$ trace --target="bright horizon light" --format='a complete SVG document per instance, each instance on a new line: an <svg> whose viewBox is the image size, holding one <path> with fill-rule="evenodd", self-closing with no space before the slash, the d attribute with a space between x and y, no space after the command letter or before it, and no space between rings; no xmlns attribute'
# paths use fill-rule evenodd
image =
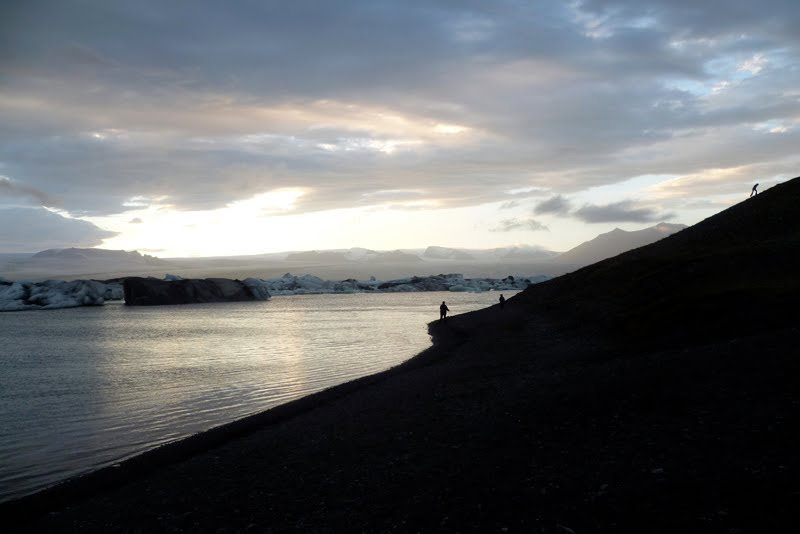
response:
<svg viewBox="0 0 800 534"><path fill-rule="evenodd" d="M360 247L388 250L428 247L495 248L524 244L561 252L616 228L637 230L663 222L691 225L745 198L756 181L764 188L797 176L800 165L800 42L792 22L800 15L800 2L770 0L770 7L740 3L722 18L709 0L686 3L621 0L610 2L493 2L490 10L480 4L383 2L378 10L368 2L322 3L311 8L301 3L201 2L193 5L189 27L184 6L143 0L132 5L86 0L79 5L49 1L45 10L24 2L2 19L5 54L0 71L0 252L32 252L57 246L117 248L168 256L215 256Z"/></svg>
<svg viewBox="0 0 800 534"><path fill-rule="evenodd" d="M153 206L119 216L86 218L94 224L121 234L105 240L96 248L134 250L162 257L194 257L233 256L304 250L346 249L359 247L377 250L418 249L433 245L467 249L484 249L533 245L556 251L565 251L615 228L633 231L664 222L692 224L725 208L739 199L723 198L695 210L686 210L683 220L675 216L668 220L643 223L586 224L550 216L538 217L547 224L559 225L559 235L547 230L539 231L536 241L526 239L527 230L506 232L498 239L499 228L483 228L500 206L493 204L474 207L426 209L426 201L407 202L404 206L379 204L358 208L331 210L292 215L293 204L305 193L297 189L262 194L217 210L184 212ZM638 188L656 189L669 196L670 179L649 185L655 178L642 178ZM620 190L605 186L586 197L612 201ZM525 210L506 209L511 220L516 215L525 216Z"/></svg>

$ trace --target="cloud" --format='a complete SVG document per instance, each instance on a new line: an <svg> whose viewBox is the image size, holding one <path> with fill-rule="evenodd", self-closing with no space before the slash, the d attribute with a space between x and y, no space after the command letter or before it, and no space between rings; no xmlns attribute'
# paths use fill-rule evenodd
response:
<svg viewBox="0 0 800 534"><path fill-rule="evenodd" d="M770 161L778 172L791 173L800 129L790 129L800 112L799 88L800 36L794 24L800 14L798 1L734 2L719 10L719 2L588 0L581 2L448 2L308 3L193 2L191 14L181 5L147 0L130 4L89 0L78 7L56 1L43 10L28 2L15 3L0 20L0 78L0 162L4 173L18 180L15 194L44 204L53 195L69 213L100 215L124 212L131 197L164 198L177 210L214 209L276 189L301 187L309 192L295 205L298 213L380 203L378 192L395 189L422 191L442 208L508 201L508 190L537 187L571 194L648 173L692 176L713 163L723 169ZM787 131L780 140L751 126L777 120Z"/></svg>
<svg viewBox="0 0 800 534"><path fill-rule="evenodd" d="M129 221L129 224L142 224L143 222L142 218L136 217Z"/></svg>
<svg viewBox="0 0 800 534"><path fill-rule="evenodd" d="M0 251L11 252L36 252L44 249L55 248L82 247L93 247L101 244L103 239L113 237L117 233L104 230L86 221L67 218L42 208L8 208L0 210Z"/></svg>
<svg viewBox="0 0 800 534"><path fill-rule="evenodd" d="M38 189L13 182L10 178L0 175L0 198L4 196L13 197L21 197L31 199L40 205L52 207L56 205L56 201L51 197Z"/></svg>
<svg viewBox="0 0 800 534"><path fill-rule="evenodd" d="M568 214L571 208L571 204L569 200L559 194L537 204L534 208L534 213L539 214L547 214L564 215Z"/></svg>
<svg viewBox="0 0 800 534"><path fill-rule="evenodd" d="M533 219L523 219L513 218L500 221L500 225L489 230L493 232L507 232L516 230L539 231L548 230L547 226Z"/></svg>
<svg viewBox="0 0 800 534"><path fill-rule="evenodd" d="M639 207L630 201L623 201L604 205L595 205L587 204L573 212L573 216L587 223L630 222L635 222L639 223L663 221L675 216L670 213L664 213L648 207Z"/></svg>

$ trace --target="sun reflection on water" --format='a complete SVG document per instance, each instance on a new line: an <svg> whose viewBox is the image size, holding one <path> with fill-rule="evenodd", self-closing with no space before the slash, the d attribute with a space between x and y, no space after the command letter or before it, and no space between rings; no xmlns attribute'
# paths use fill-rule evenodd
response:
<svg viewBox="0 0 800 534"><path fill-rule="evenodd" d="M371 374L405 361L430 345L426 324L437 317L439 303L445 298L454 314L495 304L497 294L408 293L390 294L316 295L274 298L263 302L154 307L128 307L116 302L103 307L14 313L0 315L0 345L7 349L0 359L0 500L26 494L68 477L112 463L154 447L361 376Z"/></svg>

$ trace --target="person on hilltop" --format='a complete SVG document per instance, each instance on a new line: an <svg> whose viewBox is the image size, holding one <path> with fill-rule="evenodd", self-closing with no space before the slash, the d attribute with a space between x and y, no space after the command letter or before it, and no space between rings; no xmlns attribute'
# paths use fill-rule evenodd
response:
<svg viewBox="0 0 800 534"><path fill-rule="evenodd" d="M506 300L502 294L501 294L499 298L500 309L502 310L504 309L505 301Z"/></svg>
<svg viewBox="0 0 800 534"><path fill-rule="evenodd" d="M751 191L750 197L751 197L758 194L757 188L759 184L757 182L753 187Z"/></svg>
<svg viewBox="0 0 800 534"><path fill-rule="evenodd" d="M445 302L443 300L440 306L440 321L445 320L448 312L450 311Z"/></svg>

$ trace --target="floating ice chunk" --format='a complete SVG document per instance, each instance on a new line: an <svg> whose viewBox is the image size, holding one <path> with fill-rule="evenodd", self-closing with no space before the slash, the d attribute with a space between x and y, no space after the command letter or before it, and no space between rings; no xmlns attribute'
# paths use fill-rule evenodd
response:
<svg viewBox="0 0 800 534"><path fill-rule="evenodd" d="M92 306L103 305L107 289L105 283L89 280L77 280L68 282L50 280L36 283L28 282L0 282L0 311L13 311L33 309L53 309L83 306Z"/></svg>
<svg viewBox="0 0 800 534"><path fill-rule="evenodd" d="M526 278L509 276L502 279L483 278L467 279L460 273L432 275L423 277L417 276L386 281L380 281L372 277L367 281L348 279L340 281L323 280L312 275L294 276L289 272L278 278L263 280L272 295L288 295L322 293L386 292L435 291L473 291L516 290L525 289L528 285L546 280L549 277L541 275L537 277Z"/></svg>
<svg viewBox="0 0 800 534"><path fill-rule="evenodd" d="M480 289L476 287L468 287L464 285L458 284L449 287L449 291L452 292L475 292L480 291Z"/></svg>
<svg viewBox="0 0 800 534"><path fill-rule="evenodd" d="M419 289L413 285L409 284L400 284L396 285L382 289L382 291L389 292L412 292L419 291Z"/></svg>
<svg viewBox="0 0 800 534"><path fill-rule="evenodd" d="M329 293L382 292L445 291L461 292L466 291L495 291L524 289L529 285L547 280L549 276L541 275L526 278L509 276L502 279L483 278L469 279L460 274L444 274L396 279L383 282L371 277L366 281L360 281L352 278L339 281L324 280L312 275L293 276L290 272L280 277L269 279L247 278L242 282L257 300L266 300L275 295L295 295ZM124 299L123 283L119 282L105 283L87 280L77 280L72 282L50 281L36 283L24 281L15 282L0 278L0 311L12 311L32 309L48 309L103 304L105 300ZM217 283L234 292L236 288L229 279L218 279ZM177 281L184 280L180 276L167 274L164 280Z"/></svg>
<svg viewBox="0 0 800 534"><path fill-rule="evenodd" d="M0 311L18 311L37 307L34 305L25 304L24 300L28 293L24 284L19 282L11 282L3 280L0 283Z"/></svg>
<svg viewBox="0 0 800 534"><path fill-rule="evenodd" d="M113 282L111 283L106 283L106 291L104 295L105 300L124 300L124 290L122 282Z"/></svg>
<svg viewBox="0 0 800 534"><path fill-rule="evenodd" d="M270 294L269 289L267 283L263 280L255 278L247 278L242 281L248 288L254 296L256 300L267 300L270 298Z"/></svg>
<svg viewBox="0 0 800 534"><path fill-rule="evenodd" d="M44 309L51 309L84 306L103 305L106 288L104 283L88 280L79 280L67 282L49 280L40 284L32 285L28 302L39 305Z"/></svg>

